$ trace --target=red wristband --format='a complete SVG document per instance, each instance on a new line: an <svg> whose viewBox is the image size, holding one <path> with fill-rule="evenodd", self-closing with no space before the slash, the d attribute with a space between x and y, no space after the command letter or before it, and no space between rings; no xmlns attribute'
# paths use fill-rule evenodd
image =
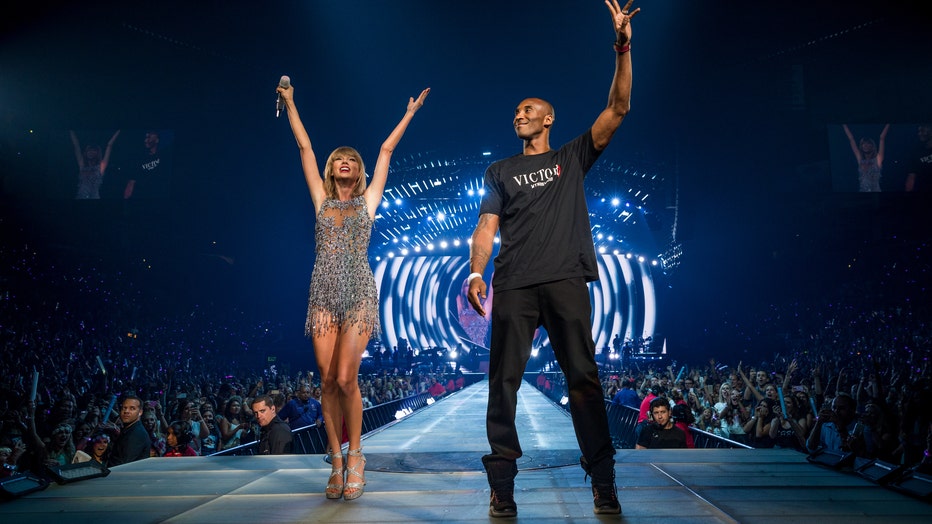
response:
<svg viewBox="0 0 932 524"><path fill-rule="evenodd" d="M631 46L630 41L623 46L619 46L616 42L614 45L614 48L616 52L620 55L626 53L630 50Z"/></svg>

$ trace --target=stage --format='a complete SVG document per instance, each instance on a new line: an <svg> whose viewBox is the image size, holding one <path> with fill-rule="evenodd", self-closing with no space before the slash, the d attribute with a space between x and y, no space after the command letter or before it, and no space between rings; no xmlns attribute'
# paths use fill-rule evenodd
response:
<svg viewBox="0 0 932 524"><path fill-rule="evenodd" d="M488 509L489 490L479 457L487 450L484 425L487 384L484 380L364 438L368 483L365 494L356 501L326 500L322 493L331 469L320 455L257 457L202 457L150 459L113 468L108 476L59 485L0 504L0 521L12 523L52 522L191 523L286 523L489 522ZM569 416L525 382L519 395L518 420L524 452L516 481L517 522L593 522L606 521L682 523L765 523L818 522L822 524L871 522L923 523L932 521L932 505L857 477L809 464L801 454L786 450L699 449L695 450L618 450L616 472L622 516L593 516L591 491L578 464L579 454Z"/></svg>

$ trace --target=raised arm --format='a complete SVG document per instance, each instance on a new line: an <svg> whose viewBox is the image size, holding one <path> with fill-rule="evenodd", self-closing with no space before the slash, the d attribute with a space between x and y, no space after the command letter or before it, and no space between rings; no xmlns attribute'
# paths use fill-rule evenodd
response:
<svg viewBox="0 0 932 524"><path fill-rule="evenodd" d="M114 143L121 132L118 129L109 140L105 149L103 157L100 163L100 168L101 174L105 173L108 165Z"/></svg>
<svg viewBox="0 0 932 524"><path fill-rule="evenodd" d="M876 157L877 165L882 167L883 162L884 158L885 146L885 141L891 124L886 124L882 130L879 137L879 141L877 153Z"/></svg>
<svg viewBox="0 0 932 524"><path fill-rule="evenodd" d="M73 130L69 130L69 134L71 139L76 160L80 169L83 169L85 164L84 160L84 156L81 150L79 140Z"/></svg>
<svg viewBox="0 0 932 524"><path fill-rule="evenodd" d="M855 156L857 161L861 162L862 158L860 150L856 141L854 137L847 124L843 124L842 126L845 133L848 139L850 147Z"/></svg>
<svg viewBox="0 0 932 524"><path fill-rule="evenodd" d="M759 393L757 389L750 381L743 371L739 362L739 365L737 371L745 385L744 396L744 400L750 400L752 394L755 398L755 402L760 402L764 397Z"/></svg>
<svg viewBox="0 0 932 524"><path fill-rule="evenodd" d="M796 359L793 359L789 365L786 372L782 386L783 391L788 391L790 386L792 382L792 375L796 370L798 366L797 365Z"/></svg>
<svg viewBox="0 0 932 524"><path fill-rule="evenodd" d="M630 98L632 82L632 66L630 48L632 31L630 22L640 9L629 10L633 0L628 0L624 7L620 7L618 0L605 0L606 5L610 11L616 36L615 47L616 57L615 70L609 94L607 106L600 114L593 125L591 132L595 148L600 151L605 149L624 118L630 109Z"/></svg>
<svg viewBox="0 0 932 524"><path fill-rule="evenodd" d="M499 227L499 216L489 213L480 215L478 224L473 234L470 249L470 274L484 274L485 268L491 257L494 244L494 239ZM482 277L480 276L471 279L468 292L468 299L473 308L479 315L484 317L486 313L484 306L484 302L487 297L487 286Z"/></svg>
<svg viewBox="0 0 932 524"><path fill-rule="evenodd" d="M294 89L292 85L286 87L279 86L277 90L284 102L289 122L298 146L303 170L310 194L315 207L315 211L319 209L326 196L316 159L309 137L303 124L293 99Z"/></svg>
<svg viewBox="0 0 932 524"><path fill-rule="evenodd" d="M366 189L365 197L370 217L374 217L380 203L386 182L391 157L395 148L400 141L417 110L421 108L431 89L427 88L423 90L415 100L412 96L409 100L405 114L381 146L379 155L370 181Z"/></svg>

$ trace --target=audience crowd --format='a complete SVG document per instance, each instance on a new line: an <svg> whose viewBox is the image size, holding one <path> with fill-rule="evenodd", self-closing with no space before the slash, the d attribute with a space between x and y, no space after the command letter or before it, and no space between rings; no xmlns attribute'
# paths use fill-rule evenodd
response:
<svg viewBox="0 0 932 524"><path fill-rule="evenodd" d="M0 245L0 424L0 476L26 470L41 472L44 467L94 460L107 465L110 452L122 429L120 414L122 396L135 395L142 400L140 421L151 441L150 457L205 455L257 440L261 429L250 407L254 397L270 394L280 409L292 402L319 414L320 385L313 371L293 371L263 362L269 333L276 328L271 323L251 320L248 314L234 308L195 305L179 313L157 306L158 296L135 286L131 269L113 270L94 257L64 268L49 262L47 255L26 245ZM462 373L421 366L395 369L387 358L383 366L370 367L358 378L366 408L424 392L438 398L464 386ZM322 416L311 417L305 425L322 424ZM304 409L290 425L298 428ZM71 254L69 260L82 258Z"/></svg>
<svg viewBox="0 0 932 524"><path fill-rule="evenodd" d="M645 419L648 405L657 396L665 397L671 406L674 418L693 428L757 448L783 447L810 454L828 451L929 469L932 438L932 317L926 296L932 271L922 246L907 249L915 255L898 257L895 262L886 264L871 277L851 280L832 293L811 301L772 306L750 322L761 334L760 339L782 335L782 349L762 360L721 362L713 358L650 368L650 361L631 360L602 375L607 400L639 409Z"/></svg>
<svg viewBox="0 0 932 524"><path fill-rule="evenodd" d="M94 257L71 256L66 268L31 246L11 242L0 245L0 451L1 475L90 460L107 463L110 443L120 437L120 397L128 393L142 399L141 423L152 441L150 457L205 455L256 440L260 429L251 410L252 399L269 393L280 409L292 400L319 410L320 391L313 372L287 369L256 360L276 327L233 307L194 305L181 312L162 307L133 273L145 268L113 270ZM858 283L820 301L775 304L753 322L764 335L785 334L781 350L761 360L721 362L708 356L651 368L650 362L632 359L603 373L606 399L646 411L656 397L667 398L675 425L688 431L697 429L755 447L783 447L809 454L826 448L895 463L928 467L932 403L929 308L924 301L887 299L875 288L908 279L925 293L929 265L919 256L911 263L892 264L879 280ZM359 378L365 408L425 392L437 397L463 387L463 375L422 366L398 368L389 353ZM543 389L559 388L560 374L541 375L537 385Z"/></svg>

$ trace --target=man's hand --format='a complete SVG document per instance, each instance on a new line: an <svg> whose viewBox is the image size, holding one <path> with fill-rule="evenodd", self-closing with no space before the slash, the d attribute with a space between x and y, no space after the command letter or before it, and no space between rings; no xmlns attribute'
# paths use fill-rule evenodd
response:
<svg viewBox="0 0 932 524"><path fill-rule="evenodd" d="M630 7L634 0L628 0L624 7L620 7L618 0L604 0L611 13L616 34L616 45L623 46L630 42L632 32L630 22L633 17L640 11L639 7L630 12Z"/></svg>
<svg viewBox="0 0 932 524"><path fill-rule="evenodd" d="M486 312L484 308L484 302L487 297L487 286L481 277L476 277L469 283L468 296L468 300L472 307L480 316L484 317L486 316Z"/></svg>

